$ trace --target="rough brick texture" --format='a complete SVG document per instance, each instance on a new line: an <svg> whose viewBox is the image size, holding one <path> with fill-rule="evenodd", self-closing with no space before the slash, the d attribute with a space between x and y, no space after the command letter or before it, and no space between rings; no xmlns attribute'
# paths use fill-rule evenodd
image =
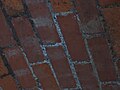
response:
<svg viewBox="0 0 120 90"><path fill-rule="evenodd" d="M0 0L0 90L120 90L120 36L120 0Z"/></svg>

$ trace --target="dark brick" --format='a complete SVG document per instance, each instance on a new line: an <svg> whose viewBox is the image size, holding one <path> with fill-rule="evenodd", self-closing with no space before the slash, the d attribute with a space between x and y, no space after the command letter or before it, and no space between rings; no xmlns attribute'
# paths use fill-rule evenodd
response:
<svg viewBox="0 0 120 90"><path fill-rule="evenodd" d="M26 2L30 11L31 15L32 13L33 20L37 28L39 34L43 42L43 43L47 44L45 43L51 43L60 42L60 40L57 33L55 26L54 26L52 18L48 7L46 3L46 1L42 0L43 1L33 0L35 1L27 0L26 1Z"/></svg>
<svg viewBox="0 0 120 90"><path fill-rule="evenodd" d="M24 9L23 5L22 0L2 0L3 4L4 4L5 8L6 9L8 14L11 15L15 15L20 13L24 11Z"/></svg>
<svg viewBox="0 0 120 90"><path fill-rule="evenodd" d="M18 90L15 80L12 80L14 79L10 76L5 77L4 79L0 79L0 89L3 90L10 90L8 89L14 90Z"/></svg>
<svg viewBox="0 0 120 90"><path fill-rule="evenodd" d="M0 32L0 46L3 47L10 45L15 44L14 40L13 39L12 34L9 30L9 28L6 21L5 22L5 18L1 10L0 11L0 29L1 27Z"/></svg>
<svg viewBox="0 0 120 90"><path fill-rule="evenodd" d="M30 71L25 59L22 53L18 47L13 47L15 48L6 49L4 50L5 54L6 58L7 56L8 61L14 72L20 82L21 86L26 89L30 88L34 88L36 83L35 82L35 81L32 76L32 73Z"/></svg>
<svg viewBox="0 0 120 90"><path fill-rule="evenodd" d="M52 6L55 12L65 12L70 11L73 7L73 5L71 1L69 0L50 0L52 4Z"/></svg>
<svg viewBox="0 0 120 90"><path fill-rule="evenodd" d="M102 26L101 25L99 21L98 15L98 11L96 7L96 0L76 0L77 6L76 4L76 9L77 9L79 14L81 23L80 28L83 32L88 34L95 33L103 32Z"/></svg>
<svg viewBox="0 0 120 90"><path fill-rule="evenodd" d="M41 48L40 47L39 43L32 30L32 28L29 22L26 18L22 17L18 18L17 18L13 20L13 24L17 33L18 36L20 40L24 50L25 51L30 62L34 62L41 61L44 59Z"/></svg>
<svg viewBox="0 0 120 90"><path fill-rule="evenodd" d="M56 43L60 42L60 40L58 36L58 34L54 26L50 29L49 26L45 26L47 27L38 27L38 31L44 44L52 43Z"/></svg>
<svg viewBox="0 0 120 90"><path fill-rule="evenodd" d="M60 27L61 29L65 40L70 54L73 60L81 61L82 60L88 60L87 50L86 52L86 50L84 41L82 37L82 33L79 31L79 27L76 21L76 17L72 14L71 14L67 16L60 16L58 17L58 21L60 25Z"/></svg>
<svg viewBox="0 0 120 90"><path fill-rule="evenodd" d="M50 47L52 48L47 48L48 55L51 61L56 74L59 82L60 83L60 87L63 88L70 88L75 87L75 81L71 72L70 67L68 63L67 59L62 48L63 47Z"/></svg>
<svg viewBox="0 0 120 90"><path fill-rule="evenodd" d="M120 0L99 0L100 5L104 6L113 4L114 3L120 3Z"/></svg>
<svg viewBox="0 0 120 90"><path fill-rule="evenodd" d="M76 70L77 73L82 86L83 90L99 90L99 88L97 80L95 73L94 73L92 68L90 64L85 64L87 65L77 65L75 66Z"/></svg>
<svg viewBox="0 0 120 90"><path fill-rule="evenodd" d="M107 23L107 24L109 27L110 28L109 31L113 45L113 48L115 52L114 52L118 58L119 56L120 58L120 13L117 12L120 12L120 8L105 8L104 10L103 8L103 13L105 17L105 19Z"/></svg>
<svg viewBox="0 0 120 90"><path fill-rule="evenodd" d="M93 57L95 64L96 65L100 80L103 81L109 81L116 80L116 75L114 66L112 60L109 48L108 47L107 43L105 39L106 38L99 37L97 38L93 38L89 40L88 41L89 47Z"/></svg>
<svg viewBox="0 0 120 90"><path fill-rule="evenodd" d="M41 65L37 65L33 66L34 71L37 76L38 77L43 88L43 89L48 90L59 90L59 88L56 82L52 72L51 71L49 65L45 64L39 64Z"/></svg>

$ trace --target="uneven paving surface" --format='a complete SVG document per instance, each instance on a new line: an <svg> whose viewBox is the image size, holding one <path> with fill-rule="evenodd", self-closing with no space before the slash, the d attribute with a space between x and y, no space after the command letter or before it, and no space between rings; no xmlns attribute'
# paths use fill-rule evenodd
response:
<svg viewBox="0 0 120 90"><path fill-rule="evenodd" d="M120 90L120 0L0 0L0 90Z"/></svg>

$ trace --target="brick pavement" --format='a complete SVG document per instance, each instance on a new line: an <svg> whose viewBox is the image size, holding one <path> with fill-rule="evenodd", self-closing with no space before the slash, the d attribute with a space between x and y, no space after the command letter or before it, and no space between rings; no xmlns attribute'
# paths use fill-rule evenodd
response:
<svg viewBox="0 0 120 90"><path fill-rule="evenodd" d="M0 90L120 90L120 30L120 0L0 0Z"/></svg>

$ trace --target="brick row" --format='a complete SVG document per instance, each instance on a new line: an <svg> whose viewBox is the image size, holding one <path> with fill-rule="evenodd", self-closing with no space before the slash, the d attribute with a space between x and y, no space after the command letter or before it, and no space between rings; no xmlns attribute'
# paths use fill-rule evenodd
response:
<svg viewBox="0 0 120 90"><path fill-rule="evenodd" d="M15 80L10 76L5 77L4 79L0 79L0 90L10 90L8 89L14 90L18 90Z"/></svg>
<svg viewBox="0 0 120 90"><path fill-rule="evenodd" d="M78 12L80 19L81 24L80 28L83 32L88 34L97 33L103 32L103 29L99 20L97 7L96 0L88 0L90 1L86 0L76 0L76 6L75 6Z"/></svg>
<svg viewBox="0 0 120 90"><path fill-rule="evenodd" d="M100 80L103 81L109 81L116 80L116 77L115 68L113 64L112 59L109 48L108 47L107 43L105 38L101 37L96 37L98 38L93 38L88 40L88 44L92 55L94 60L94 62L96 66Z"/></svg>
<svg viewBox="0 0 120 90"><path fill-rule="evenodd" d="M87 60L89 59L87 53L85 46L85 44L83 38L82 39L82 34L79 29L79 26L78 26L76 18L74 14L69 14L71 15L63 16L58 16L57 19L58 17L58 22L59 24L63 35L68 48L70 54L73 60L81 61L82 60Z"/></svg>
<svg viewBox="0 0 120 90"><path fill-rule="evenodd" d="M22 12L24 12L24 8L23 5L22 0L2 0L2 2L4 5L7 12L7 14L11 15L12 16L18 14Z"/></svg>
<svg viewBox="0 0 120 90"><path fill-rule="evenodd" d="M59 90L59 87L56 82L52 72L51 71L50 67L48 66L50 65L44 64L39 64L41 65L37 65L33 66L33 69L36 75L39 79L43 89L48 90Z"/></svg>
<svg viewBox="0 0 120 90"><path fill-rule="evenodd" d="M120 27L120 19L119 21L120 17L120 13L117 12L120 12L120 8L119 7L117 8L108 8L102 9L102 11L104 15L106 21L109 28L109 31L112 43L114 51L114 55L115 53L117 57L120 57L120 30L119 32L120 28L119 25Z"/></svg>
<svg viewBox="0 0 120 90"><path fill-rule="evenodd" d="M55 26L53 23L51 15L48 7L46 1L42 0L26 0L26 3L31 14L33 18L33 20L37 29L38 32L44 44L51 43L61 42L60 41L60 40L57 33Z"/></svg>
<svg viewBox="0 0 120 90"><path fill-rule="evenodd" d="M63 47L54 47L50 48L47 48L47 52L53 66L53 70L54 69L57 76L58 80L60 84L60 87L63 88L71 88L76 87L74 78L73 77L72 72L71 72L69 64L62 48Z"/></svg>
<svg viewBox="0 0 120 90"><path fill-rule="evenodd" d="M93 71L92 66L90 64L82 65L79 64L75 66L77 74L78 74L79 79L81 83L81 85L83 89L84 90L98 90L99 89L99 85L97 79L96 75L97 76Z"/></svg>
<svg viewBox="0 0 120 90"><path fill-rule="evenodd" d="M32 32L32 27L30 23L27 18L23 17L19 17L14 19L13 18L12 22L16 31L22 46L29 60L29 62L33 63L34 61L34 63L39 61L43 61L44 57L43 58L43 54L38 41L34 34L33 30Z"/></svg>
<svg viewBox="0 0 120 90"><path fill-rule="evenodd" d="M30 71L25 59L22 53L18 47L16 45L15 47L6 49L4 51L6 57L9 63L9 64L14 72L19 81L21 85L24 89L31 89L35 87L36 85L36 84L31 72Z"/></svg>
<svg viewBox="0 0 120 90"><path fill-rule="evenodd" d="M1 10L0 11L0 21L1 19L0 24L0 29L1 27L0 31L1 29L0 34L0 47L3 47L8 46L14 44L15 44L15 42L12 36L12 33L11 33L6 21L4 16Z"/></svg>
<svg viewBox="0 0 120 90"><path fill-rule="evenodd" d="M99 2L101 6L105 6L115 3L120 3L120 0L99 0Z"/></svg>
<svg viewBox="0 0 120 90"><path fill-rule="evenodd" d="M71 1L69 0L50 0L53 8L54 12L65 12L69 11L73 9L73 5Z"/></svg>

